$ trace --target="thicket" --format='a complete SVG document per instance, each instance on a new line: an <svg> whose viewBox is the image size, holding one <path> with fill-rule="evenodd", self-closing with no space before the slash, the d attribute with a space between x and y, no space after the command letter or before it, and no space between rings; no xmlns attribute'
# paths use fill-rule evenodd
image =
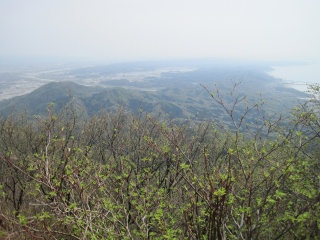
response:
<svg viewBox="0 0 320 240"><path fill-rule="evenodd" d="M121 109L114 113L102 113L87 120L81 119L75 108L69 105L59 113L54 113L49 106L47 117L37 117L33 120L20 116L11 116L0 121L0 217L1 239L320 239L320 186L319 151L320 127L319 104L316 96L311 100L293 109L290 117L277 116L265 117L259 104L249 105L244 98L238 97L232 92L227 101L218 91L210 93L214 104L219 105L229 117L233 126L212 122L178 125L162 118L141 112L136 116ZM234 110L242 103L244 112L240 114ZM250 113L256 116L255 122L245 117ZM319 88L314 86L314 93L319 93Z"/></svg>

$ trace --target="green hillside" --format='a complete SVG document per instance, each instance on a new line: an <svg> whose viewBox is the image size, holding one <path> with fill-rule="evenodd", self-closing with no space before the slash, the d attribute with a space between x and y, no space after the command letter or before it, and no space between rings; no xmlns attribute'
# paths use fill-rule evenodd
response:
<svg viewBox="0 0 320 240"><path fill-rule="evenodd" d="M319 87L313 86L314 95L309 95L284 86L281 81L256 68L206 68L191 70L154 70L152 66L137 69L138 65L128 65L129 72L122 72L120 65L117 69L89 68L59 72L45 72L46 77L71 78L76 82L51 82L26 95L6 100L0 102L0 239L218 239L319 239L320 234L319 133ZM94 82L95 86L77 85L76 80L83 83Z"/></svg>
<svg viewBox="0 0 320 240"><path fill-rule="evenodd" d="M79 117L76 104L68 104L61 112L49 112L35 121L15 114L0 120L0 239L204 239L319 239L320 234L319 131L319 102L317 97L297 106L295 110L284 119L280 116L268 120L263 116L264 106L250 105L246 108L222 97L217 92L210 97L215 106L220 104L220 111L214 114L223 118L221 122L205 120L181 124L144 112L133 114L122 108L115 111L104 111L84 119ZM96 99L98 103L110 101L110 106L116 103L129 105L147 98L153 109L162 106L162 110L177 112L178 103L170 105L174 91L167 95L167 101L156 103L157 93L135 93L122 89L104 89L104 91L85 96L84 99ZM61 89L57 82L48 89ZM33 92L25 100L35 97ZM315 88L318 97L320 88ZM254 111L254 120L249 114Z"/></svg>
<svg viewBox="0 0 320 240"><path fill-rule="evenodd" d="M284 87L283 83L256 68L245 68L241 67L225 68L207 68L184 72L165 72L155 77L145 77L138 81L129 80L130 75L124 80L109 80L101 81L99 86L92 87L80 85L73 82L53 82L45 85L27 95L17 97L0 102L0 113L5 116L13 112L20 112L25 111L31 115L44 115L49 104L54 103L57 111L71 101L82 112L83 116L91 116L101 111L114 111L120 106L129 111L136 112L141 111L166 114L171 118L182 120L219 119L224 122L228 117L223 114L220 107L212 98L211 93L218 97L223 97L228 105L242 98L246 97L237 108L240 112L246 108L246 104L264 104L264 113L271 115L277 113L287 113L298 104L299 99L305 98L309 95L293 89ZM90 69L75 71L71 74L81 75L85 80L87 75L92 76ZM100 78L104 77L104 71L98 72L95 67L92 72ZM253 119L255 113L250 113Z"/></svg>

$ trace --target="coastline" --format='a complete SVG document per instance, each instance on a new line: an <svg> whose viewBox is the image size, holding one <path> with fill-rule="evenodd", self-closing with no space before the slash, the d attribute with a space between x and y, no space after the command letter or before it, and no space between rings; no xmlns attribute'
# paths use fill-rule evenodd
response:
<svg viewBox="0 0 320 240"><path fill-rule="evenodd" d="M285 87L287 87L295 89L302 92L307 93L309 88L309 85L315 84L313 83L301 82L297 82L285 80L281 79L281 81Z"/></svg>
<svg viewBox="0 0 320 240"><path fill-rule="evenodd" d="M268 74L278 79L287 87L292 88L305 93L308 91L310 85L320 84L320 61L309 62L311 63L302 64L298 64L282 66L272 66L272 70L267 72Z"/></svg>

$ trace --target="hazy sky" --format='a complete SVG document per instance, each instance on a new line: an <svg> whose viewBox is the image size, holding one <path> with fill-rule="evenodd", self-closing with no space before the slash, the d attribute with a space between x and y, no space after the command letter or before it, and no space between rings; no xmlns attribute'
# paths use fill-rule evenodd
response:
<svg viewBox="0 0 320 240"><path fill-rule="evenodd" d="M231 58L257 60L320 60L320 0L314 0L0 0L0 55L13 55L62 56L112 61L129 60L206 57Z"/></svg>

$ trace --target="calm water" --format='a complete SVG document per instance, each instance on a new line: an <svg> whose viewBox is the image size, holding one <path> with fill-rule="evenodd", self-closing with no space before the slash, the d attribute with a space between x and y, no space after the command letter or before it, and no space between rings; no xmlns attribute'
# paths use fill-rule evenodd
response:
<svg viewBox="0 0 320 240"><path fill-rule="evenodd" d="M275 69L272 71L268 73L276 78L280 78L284 80L285 84L298 90L302 91L306 91L307 89L308 84L320 84L320 62L316 62L318 63L313 63L306 65L285 66L281 67L272 67Z"/></svg>

